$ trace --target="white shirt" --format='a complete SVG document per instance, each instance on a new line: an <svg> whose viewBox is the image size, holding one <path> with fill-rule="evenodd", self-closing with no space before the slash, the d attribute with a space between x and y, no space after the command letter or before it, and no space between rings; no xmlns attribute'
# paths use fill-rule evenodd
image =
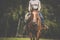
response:
<svg viewBox="0 0 60 40"><path fill-rule="evenodd" d="M31 11L31 7L35 5L35 3L38 7L38 11L40 11L41 7L41 4L39 0L30 0L29 3L29 5L28 10Z"/></svg>

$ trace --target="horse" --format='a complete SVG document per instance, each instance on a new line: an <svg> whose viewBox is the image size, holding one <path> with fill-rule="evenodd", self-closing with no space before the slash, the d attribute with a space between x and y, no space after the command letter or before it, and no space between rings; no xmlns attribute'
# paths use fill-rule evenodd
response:
<svg viewBox="0 0 60 40"><path fill-rule="evenodd" d="M37 10L33 10L30 15L31 15L29 19L29 21L27 25L28 29L27 27L28 34L30 38L30 40L39 40L41 33L42 27L41 23L41 19L39 15L39 12Z"/></svg>

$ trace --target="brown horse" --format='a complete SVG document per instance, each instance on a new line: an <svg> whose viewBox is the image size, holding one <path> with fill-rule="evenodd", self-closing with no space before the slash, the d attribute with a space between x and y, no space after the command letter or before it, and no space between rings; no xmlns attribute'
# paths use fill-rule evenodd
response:
<svg viewBox="0 0 60 40"><path fill-rule="evenodd" d="M38 40L39 40L39 39L41 32L42 28L41 21L39 14L39 13L37 10L33 10L31 13L31 17L29 19L29 23L27 24L28 28L28 30L27 30L29 34L31 40L36 40L34 39Z"/></svg>

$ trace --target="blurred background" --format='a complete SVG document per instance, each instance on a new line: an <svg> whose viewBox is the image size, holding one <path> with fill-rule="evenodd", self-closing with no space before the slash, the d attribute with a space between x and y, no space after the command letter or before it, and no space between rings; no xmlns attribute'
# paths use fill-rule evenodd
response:
<svg viewBox="0 0 60 40"><path fill-rule="evenodd" d="M24 21L24 17L28 10L28 6L29 0L0 0L0 37L15 37L20 35L21 37L23 30L23 28L25 24ZM42 31L41 39L42 38L60 38L60 0L40 0L41 2L42 7L41 10L42 15L43 14L46 26L47 24L49 28L47 31Z"/></svg>

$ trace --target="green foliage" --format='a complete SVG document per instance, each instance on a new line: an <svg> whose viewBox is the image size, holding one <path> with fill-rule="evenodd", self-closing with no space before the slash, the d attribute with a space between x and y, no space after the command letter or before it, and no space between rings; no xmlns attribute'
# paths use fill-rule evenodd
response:
<svg viewBox="0 0 60 40"><path fill-rule="evenodd" d="M45 25L46 23L49 27L50 25L54 26L52 27L57 26L56 21L54 20L56 20L54 16L52 20L51 16L52 14L52 10L51 12L52 8L50 6L49 9L48 9L45 4L45 7L42 3L42 7L41 11L44 16L45 21ZM51 20L50 19L51 17ZM55 21L55 22L54 23L54 21Z"/></svg>
<svg viewBox="0 0 60 40"><path fill-rule="evenodd" d="M20 10L19 11L20 15L22 15L23 9L22 10L22 6L21 4L19 8Z"/></svg>
<svg viewBox="0 0 60 40"><path fill-rule="evenodd" d="M14 20L18 20L18 11L16 11L18 10L14 11L12 16Z"/></svg>
<svg viewBox="0 0 60 40"><path fill-rule="evenodd" d="M44 21L47 26L49 27L48 31L43 31L45 30L41 31L44 32L44 35L41 36L44 36L45 34L45 37L50 38L57 37L55 36L59 34L57 30L58 30L58 25L56 20L56 16L53 15L55 14L52 6L50 5L48 5L42 4L42 8L41 11L44 17L44 20L46 21Z"/></svg>

